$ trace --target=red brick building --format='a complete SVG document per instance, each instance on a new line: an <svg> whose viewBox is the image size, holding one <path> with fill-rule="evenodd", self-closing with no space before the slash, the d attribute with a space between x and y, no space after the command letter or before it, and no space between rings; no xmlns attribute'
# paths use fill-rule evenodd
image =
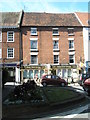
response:
<svg viewBox="0 0 90 120"><path fill-rule="evenodd" d="M0 26L0 63L1 67L3 67L8 70L9 73L11 78L11 81L15 81L14 80L17 82L20 82L20 68L17 68L17 66L20 62L22 58L21 57L21 33L20 28L21 24L22 12L3 12L1 13L0 14L1 19Z"/></svg>
<svg viewBox="0 0 90 120"><path fill-rule="evenodd" d="M76 17L74 13L64 14L60 14L42 13L24 13L21 30L22 30L22 39L23 55L23 59L22 76L22 80L24 79L31 78L33 79L36 75L37 74L40 79L43 73L53 73L58 75L64 78L66 78L69 76L76 78L78 77L79 71L78 66L80 62L80 61L84 61L83 36L83 29L81 25Z"/></svg>

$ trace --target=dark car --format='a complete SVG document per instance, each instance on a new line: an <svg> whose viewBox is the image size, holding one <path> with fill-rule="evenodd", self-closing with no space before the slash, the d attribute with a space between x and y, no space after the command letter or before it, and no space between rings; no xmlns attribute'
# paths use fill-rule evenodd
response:
<svg viewBox="0 0 90 120"><path fill-rule="evenodd" d="M62 80L59 76L55 75L44 75L42 78L41 84L44 86L51 85L55 85L66 86L67 84L67 83L63 78Z"/></svg>
<svg viewBox="0 0 90 120"><path fill-rule="evenodd" d="M85 73L81 74L81 75L80 79L78 83L82 86L83 86L84 81L89 78L90 78L90 73Z"/></svg>
<svg viewBox="0 0 90 120"><path fill-rule="evenodd" d="M89 78L85 80L83 84L83 87L86 92L90 95L90 78Z"/></svg>

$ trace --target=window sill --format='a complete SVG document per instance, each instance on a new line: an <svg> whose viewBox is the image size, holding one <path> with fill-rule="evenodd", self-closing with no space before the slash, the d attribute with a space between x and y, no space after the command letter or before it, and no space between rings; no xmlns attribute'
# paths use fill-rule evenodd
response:
<svg viewBox="0 0 90 120"><path fill-rule="evenodd" d="M70 48L69 51L75 51L75 49L74 48Z"/></svg>
<svg viewBox="0 0 90 120"><path fill-rule="evenodd" d="M37 49L30 49L31 52L39 52L39 50Z"/></svg>
<svg viewBox="0 0 90 120"><path fill-rule="evenodd" d="M68 34L68 36L74 36L74 34Z"/></svg>
<svg viewBox="0 0 90 120"><path fill-rule="evenodd" d="M11 58L7 57L7 59L13 59L15 58Z"/></svg>
<svg viewBox="0 0 90 120"><path fill-rule="evenodd" d="M9 43L14 43L14 41L6 41Z"/></svg>
<svg viewBox="0 0 90 120"><path fill-rule="evenodd" d="M38 36L38 34L31 34L31 36Z"/></svg>
<svg viewBox="0 0 90 120"><path fill-rule="evenodd" d="M59 36L59 34L51 34L54 36Z"/></svg>

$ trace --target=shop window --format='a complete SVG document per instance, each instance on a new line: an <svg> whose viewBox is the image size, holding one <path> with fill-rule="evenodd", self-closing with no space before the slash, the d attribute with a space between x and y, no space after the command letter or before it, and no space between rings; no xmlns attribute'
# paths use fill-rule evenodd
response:
<svg viewBox="0 0 90 120"><path fill-rule="evenodd" d="M35 79L37 76L39 78L40 77L39 74L39 70L34 70L34 75Z"/></svg>
<svg viewBox="0 0 90 120"><path fill-rule="evenodd" d="M32 79L33 79L33 70L29 70L29 78Z"/></svg>
<svg viewBox="0 0 90 120"><path fill-rule="evenodd" d="M68 77L71 77L72 71L71 73L71 69L68 69Z"/></svg>
<svg viewBox="0 0 90 120"><path fill-rule="evenodd" d="M66 76L67 72L66 74L66 69L63 69L62 72L62 77L64 78L68 76Z"/></svg>
<svg viewBox="0 0 90 120"><path fill-rule="evenodd" d="M27 70L24 70L23 73L23 79L26 79L27 77Z"/></svg>
<svg viewBox="0 0 90 120"><path fill-rule="evenodd" d="M44 73L44 70L40 70L40 77L41 79Z"/></svg>

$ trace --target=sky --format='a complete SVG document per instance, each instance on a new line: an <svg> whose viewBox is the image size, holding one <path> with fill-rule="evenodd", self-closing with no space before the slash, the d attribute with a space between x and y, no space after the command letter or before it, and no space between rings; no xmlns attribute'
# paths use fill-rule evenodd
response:
<svg viewBox="0 0 90 120"><path fill-rule="evenodd" d="M89 6L89 1L87 0L0 0L0 11L5 12L17 12L22 10L22 9L26 12L40 12L55 13L65 13L80 12L88 12Z"/></svg>

